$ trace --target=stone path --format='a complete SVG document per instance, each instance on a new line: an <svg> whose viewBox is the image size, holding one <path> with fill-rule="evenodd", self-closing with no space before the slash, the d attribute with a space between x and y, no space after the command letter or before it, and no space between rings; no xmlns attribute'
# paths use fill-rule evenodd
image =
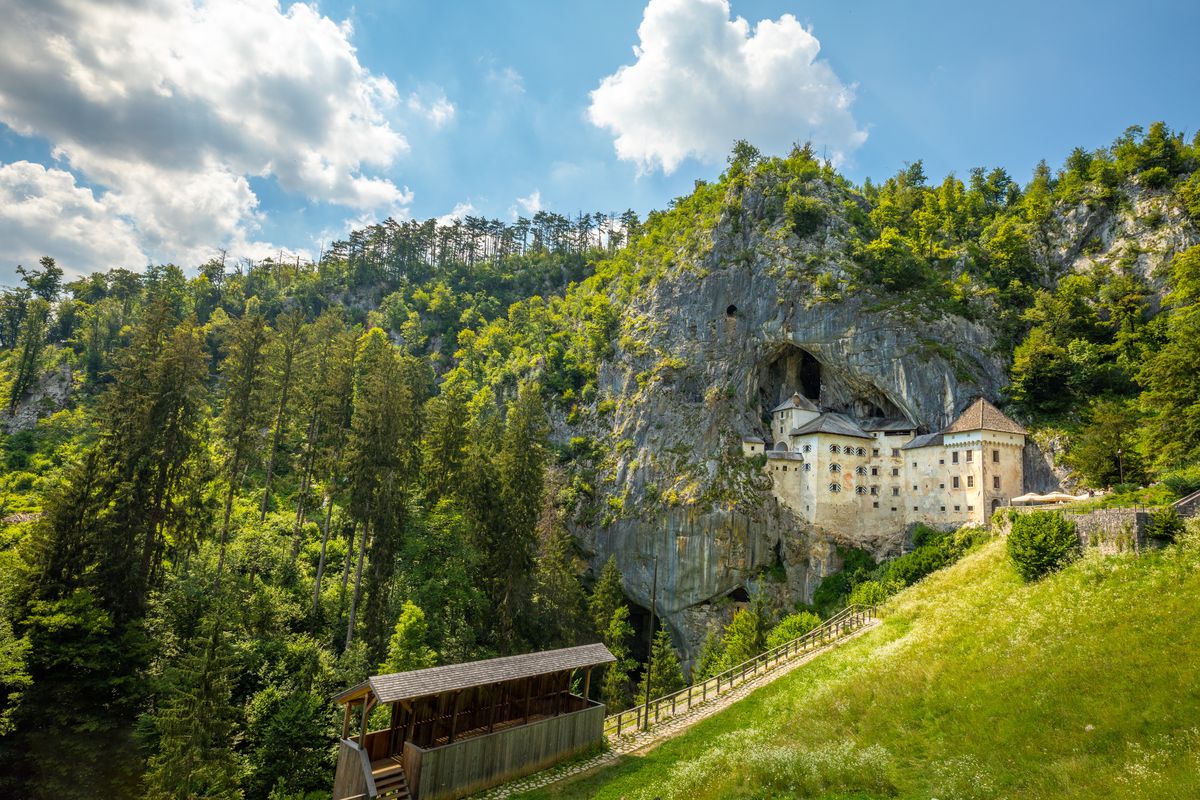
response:
<svg viewBox="0 0 1200 800"><path fill-rule="evenodd" d="M750 678L731 691L711 701L665 720L648 731L635 734L609 737L609 749L583 761L574 761L533 774L473 796L471 800L502 800L558 782L617 762L621 757L649 750L661 742L678 734L700 721L718 713L757 689L774 681L831 649L855 638L878 625L879 619L870 619L860 628L821 647L808 652L771 670Z"/></svg>

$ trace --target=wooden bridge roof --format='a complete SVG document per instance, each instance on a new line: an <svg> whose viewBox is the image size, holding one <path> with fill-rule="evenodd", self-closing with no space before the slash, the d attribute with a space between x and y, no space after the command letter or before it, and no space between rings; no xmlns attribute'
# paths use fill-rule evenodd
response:
<svg viewBox="0 0 1200 800"><path fill-rule="evenodd" d="M372 692L381 703L390 703L508 681L612 663L617 660L604 644L598 643L562 649L536 652L398 673L374 676L334 698L337 703L351 702Z"/></svg>

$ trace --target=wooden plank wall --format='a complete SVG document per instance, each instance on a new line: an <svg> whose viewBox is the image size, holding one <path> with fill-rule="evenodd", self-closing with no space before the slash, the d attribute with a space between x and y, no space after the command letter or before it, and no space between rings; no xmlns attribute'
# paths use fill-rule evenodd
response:
<svg viewBox="0 0 1200 800"><path fill-rule="evenodd" d="M415 796L417 800L444 800L461 797L508 780L536 771L599 742L603 738L604 707L599 705L592 705L586 709L486 735L479 736L423 752L420 759L420 770Z"/></svg>
<svg viewBox="0 0 1200 800"><path fill-rule="evenodd" d="M368 788L364 771L362 755L356 741L342 740L339 744L338 758L333 790L333 800L347 800L351 798L364 798L368 796Z"/></svg>

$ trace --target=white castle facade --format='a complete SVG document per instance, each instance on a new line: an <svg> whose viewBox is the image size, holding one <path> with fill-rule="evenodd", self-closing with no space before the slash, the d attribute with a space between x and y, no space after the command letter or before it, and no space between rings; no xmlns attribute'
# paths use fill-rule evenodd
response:
<svg viewBox="0 0 1200 800"><path fill-rule="evenodd" d="M748 458L766 454L765 470L772 477L774 496L811 526L835 536L866 530L898 530L916 522L944 529L969 524L986 524L995 510L1023 493L1023 455L1026 431L985 399L979 398L942 432L917 435L917 427L907 420L878 418L859 421L841 413L823 412L812 401L797 393L771 411L771 444L753 436L743 439L743 452Z"/></svg>

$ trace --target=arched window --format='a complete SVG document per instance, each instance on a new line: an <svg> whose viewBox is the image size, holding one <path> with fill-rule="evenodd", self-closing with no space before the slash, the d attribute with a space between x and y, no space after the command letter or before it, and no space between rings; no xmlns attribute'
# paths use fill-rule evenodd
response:
<svg viewBox="0 0 1200 800"><path fill-rule="evenodd" d="M839 473L841 470L840 464L833 463L829 465L829 472L834 473Z"/></svg>
<svg viewBox="0 0 1200 800"><path fill-rule="evenodd" d="M789 448L788 447L787 443L783 441L780 441L775 444L775 450L778 452L787 452Z"/></svg>
<svg viewBox="0 0 1200 800"><path fill-rule="evenodd" d="M855 471L857 475L866 475L866 467L861 465L856 467Z"/></svg>
<svg viewBox="0 0 1200 800"><path fill-rule="evenodd" d="M839 445L835 444L830 444L828 449L830 453L839 453L840 449Z"/></svg>
<svg viewBox="0 0 1200 800"><path fill-rule="evenodd" d="M840 492L840 485L836 483L829 484L829 491L835 493Z"/></svg>

